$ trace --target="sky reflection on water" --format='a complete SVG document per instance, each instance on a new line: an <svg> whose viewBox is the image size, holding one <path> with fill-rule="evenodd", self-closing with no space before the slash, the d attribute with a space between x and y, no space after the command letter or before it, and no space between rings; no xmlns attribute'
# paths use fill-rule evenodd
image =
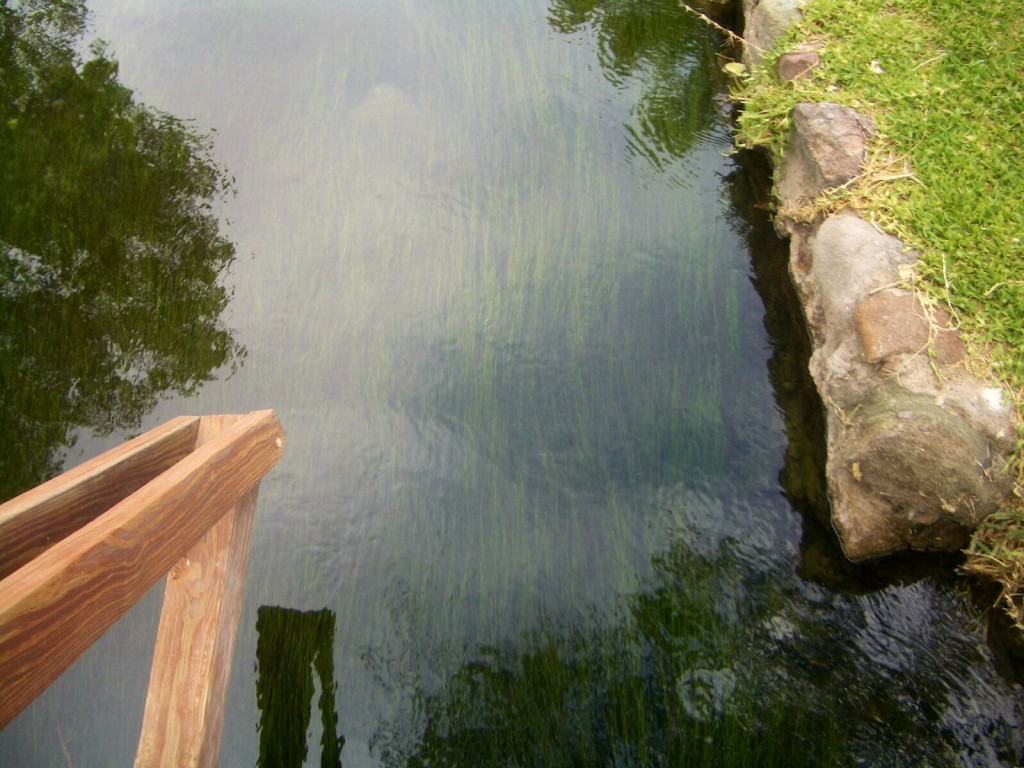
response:
<svg viewBox="0 0 1024 768"><path fill-rule="evenodd" d="M250 353L238 373L152 410L145 427L182 412L237 412L273 406L290 436L286 456L262 485L221 764L252 766L259 759L258 645L296 648L297 659L322 659L328 631L316 622L309 644L259 632L258 616L330 616L338 723L345 766L447 764L628 765L985 765L1020 757L1019 691L1000 678L976 625L977 611L950 579L904 577L862 591L831 575L842 567L807 545L807 533L778 479L787 468L787 369L778 363L787 343L754 287L771 267L755 263L770 237L746 201L748 179L724 153L729 138L712 85L717 38L671 0L628 3L446 0L211 3L93 1L93 31L106 40L136 98L215 132L214 156L235 178L236 195L218 207L238 256L227 281L235 291L224 318ZM73 756L75 766L128 762L134 749L155 612L151 598L0 737L0 765L30 755ZM319 713L310 712L307 761L318 760ZM101 682L122 693L120 703L91 698ZM76 459L103 444L83 434Z"/></svg>

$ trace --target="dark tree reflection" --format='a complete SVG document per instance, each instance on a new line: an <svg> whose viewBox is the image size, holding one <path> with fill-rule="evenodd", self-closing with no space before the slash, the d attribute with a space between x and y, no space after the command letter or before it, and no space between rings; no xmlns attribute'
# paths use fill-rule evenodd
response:
<svg viewBox="0 0 1024 768"><path fill-rule="evenodd" d="M191 394L219 368L237 365L244 353L220 318L231 296L219 280L235 257L234 245L221 235L212 207L229 189L230 181L212 159L210 139L172 116L136 103L131 91L117 81L118 65L95 45L86 57L78 53L87 12L81 0L0 2L0 429L7 443L0 457L0 498L9 498L59 469L61 451L79 426L102 433L134 427L158 400L173 393Z"/></svg>
<svg viewBox="0 0 1024 768"><path fill-rule="evenodd" d="M320 715L321 735L320 768L341 768L340 754L346 739L337 735L337 719L335 703L334 655L335 615L331 610L303 611L272 606L261 606L258 611L256 627L258 635L256 697L260 712L260 752L257 768L301 768L308 755L307 733L310 723L315 688L314 671L320 684L320 694L316 705Z"/></svg>
<svg viewBox="0 0 1024 768"><path fill-rule="evenodd" d="M548 16L549 23L559 34L574 34L588 26L594 30L598 45L598 56L605 76L619 88L633 77L642 84L642 92L632 110L633 121L626 126L629 151L661 172L674 159L684 156L715 123L713 62L715 52L720 43L717 33L681 7L677 0L552 0Z"/></svg>
<svg viewBox="0 0 1024 768"><path fill-rule="evenodd" d="M421 649L420 672L407 694L413 705L379 729L374 744L385 765L406 767L617 766L814 767L824 766L1017 765L1024 755L1019 718L1019 692L1009 690L981 655L972 635L924 628L951 623L969 609L954 589L924 582L895 585L865 595L845 596L816 589L785 568L768 572L740 543L726 539L715 548L687 543L688 533L653 560L653 578L629 599L622 617L591 622L589 627L559 625L493 647L448 653L465 659L441 664ZM427 670L452 669L441 685L426 686Z"/></svg>
<svg viewBox="0 0 1024 768"><path fill-rule="evenodd" d="M556 627L502 646L486 648L464 663L438 692L414 691L418 719L387 724L378 735L377 746L386 765L420 768L427 766L726 766L827 766L836 746L838 726L826 712L802 705L796 691L759 688L757 661L750 657L750 640L771 607L745 595L744 570L728 541L719 552L703 556L681 542L654 561L655 577L651 585L631 598L627 614L617 621L597 622L587 630Z"/></svg>

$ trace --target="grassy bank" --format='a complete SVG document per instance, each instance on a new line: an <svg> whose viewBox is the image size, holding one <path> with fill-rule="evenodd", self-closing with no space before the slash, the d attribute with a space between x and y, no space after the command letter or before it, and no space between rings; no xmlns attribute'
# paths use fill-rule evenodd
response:
<svg viewBox="0 0 1024 768"><path fill-rule="evenodd" d="M998 376L1019 406L1024 400L1024 135L1024 0L983 3L977 0L810 0L803 17L743 82L737 94L743 105L736 141L743 147L763 146L778 157L788 134L788 115L795 103L830 101L853 107L870 118L878 131L864 173L853 185L825 194L816 204L827 209L849 206L920 252L913 286L950 310L971 350L970 361L979 373ZM1003 601L1021 628L1024 623L1024 505L999 512L977 531L964 568L1004 584ZM809 43L820 46L821 63L813 78L780 85L774 75L778 54ZM1014 469L1021 476L1022 433Z"/></svg>

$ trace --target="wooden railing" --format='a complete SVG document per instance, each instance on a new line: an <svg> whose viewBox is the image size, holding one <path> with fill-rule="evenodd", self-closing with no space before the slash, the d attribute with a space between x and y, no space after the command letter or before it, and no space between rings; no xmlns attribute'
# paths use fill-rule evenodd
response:
<svg viewBox="0 0 1024 768"><path fill-rule="evenodd" d="M273 411L261 411L242 416L179 417L0 506L0 728L4 727L167 573L167 581L135 766L204 766L217 764L229 672L240 611L249 543L260 480L282 456L285 436Z"/></svg>

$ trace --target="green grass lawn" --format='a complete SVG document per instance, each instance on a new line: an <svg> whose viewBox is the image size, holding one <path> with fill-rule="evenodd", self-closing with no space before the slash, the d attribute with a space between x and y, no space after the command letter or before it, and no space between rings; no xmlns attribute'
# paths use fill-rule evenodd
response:
<svg viewBox="0 0 1024 768"><path fill-rule="evenodd" d="M788 115L795 103L830 101L853 107L870 118L878 132L864 173L854 185L825 195L817 202L826 209L850 206L918 251L920 259L914 286L951 310L979 372L1001 378L1021 409L1024 398L1024 91L1024 0L810 0L802 18L752 72L743 78L736 95L743 107L736 142L743 147L766 146L778 159L788 135ZM1016 592L1024 591L1024 513L1020 508L997 513L974 537L966 568L1004 582L1006 603L1016 611L1015 618L1024 629L1024 607ZM821 64L812 78L782 85L774 78L777 55L809 41L820 44ZM1024 437L1018 441L1017 472L1022 477Z"/></svg>

